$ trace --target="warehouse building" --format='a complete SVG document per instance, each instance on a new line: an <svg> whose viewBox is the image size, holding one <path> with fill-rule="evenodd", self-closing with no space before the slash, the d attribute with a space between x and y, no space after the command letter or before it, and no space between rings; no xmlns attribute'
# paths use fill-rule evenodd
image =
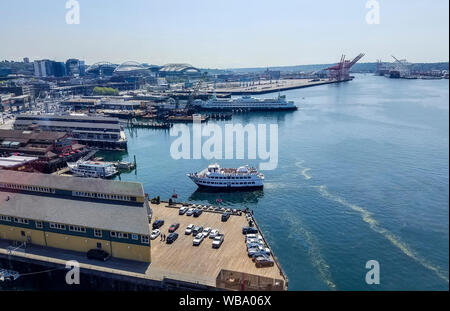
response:
<svg viewBox="0 0 450 311"><path fill-rule="evenodd" d="M21 243L38 245L80 252L86 252L92 249L101 249L109 253L113 257L144 262L151 262L149 217L150 213L149 205L141 184L136 183L50 175L0 170L0 239Z"/></svg>
<svg viewBox="0 0 450 311"><path fill-rule="evenodd" d="M126 136L117 118L111 118L82 115L30 115L22 114L16 117L14 124L14 129L19 130L23 130L40 129L46 131L59 131L68 133L81 144L108 149L127 149L127 143Z"/></svg>

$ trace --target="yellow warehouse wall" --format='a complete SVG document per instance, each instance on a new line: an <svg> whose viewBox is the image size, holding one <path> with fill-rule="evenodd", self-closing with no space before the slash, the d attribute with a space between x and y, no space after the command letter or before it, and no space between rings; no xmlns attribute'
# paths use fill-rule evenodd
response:
<svg viewBox="0 0 450 311"><path fill-rule="evenodd" d="M109 241L102 240L89 238L70 235L49 232L45 232L47 242L47 246L57 248L72 250L82 252L86 252L92 249L97 248L97 243L101 243L102 249L106 251L111 254L111 245Z"/></svg>
<svg viewBox="0 0 450 311"><path fill-rule="evenodd" d="M43 231L26 228L15 227L15 226L0 225L0 237L1 239L17 241L26 242L29 236L31 239L31 243L34 244L44 246L46 245L45 240L44 233ZM25 237L20 233L23 231L25 232Z"/></svg>
<svg viewBox="0 0 450 311"><path fill-rule="evenodd" d="M97 248L97 243L101 243L102 249L111 254L113 257L144 262L151 262L151 253L150 246L146 246L101 240L70 235L55 233L4 225L0 225L0 237L1 239L25 242L27 241L27 237L31 237L31 243L38 245L76 251L86 253L88 250ZM25 236L21 236L21 231L25 231Z"/></svg>
<svg viewBox="0 0 450 311"><path fill-rule="evenodd" d="M150 250L150 246L146 246L116 242L112 242L112 256L118 258L128 259L133 260L147 262L151 262Z"/></svg>

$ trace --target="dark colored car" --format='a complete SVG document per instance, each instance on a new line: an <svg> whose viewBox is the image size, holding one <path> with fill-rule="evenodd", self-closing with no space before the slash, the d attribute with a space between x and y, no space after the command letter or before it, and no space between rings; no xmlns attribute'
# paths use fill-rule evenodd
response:
<svg viewBox="0 0 450 311"><path fill-rule="evenodd" d="M203 210L199 209L195 209L197 210L194 210L193 216L196 217L198 217L202 214Z"/></svg>
<svg viewBox="0 0 450 311"><path fill-rule="evenodd" d="M203 231L203 227L201 226L196 226L192 231L193 236L196 236L197 234L202 232Z"/></svg>
<svg viewBox="0 0 450 311"><path fill-rule="evenodd" d="M230 217L230 213L226 212L227 213L222 214L221 219L222 222L226 222Z"/></svg>
<svg viewBox="0 0 450 311"><path fill-rule="evenodd" d="M174 232L172 233L171 233L167 236L166 241L167 244L170 244L174 242L178 237L178 233Z"/></svg>
<svg viewBox="0 0 450 311"><path fill-rule="evenodd" d="M158 229L162 226L164 225L164 220L160 219L158 220L157 220L153 223L152 228L153 229Z"/></svg>
<svg viewBox="0 0 450 311"><path fill-rule="evenodd" d="M242 232L244 234L254 234L258 233L258 230L254 227L243 227Z"/></svg>
<svg viewBox="0 0 450 311"><path fill-rule="evenodd" d="M172 224L169 228L168 231L172 233L173 232L174 232L178 229L180 225L179 223L174 223L176 224Z"/></svg>
<svg viewBox="0 0 450 311"><path fill-rule="evenodd" d="M264 267L270 267L274 266L274 261L271 259L267 257L263 256L259 257L256 257L255 260L255 264L257 268Z"/></svg>
<svg viewBox="0 0 450 311"><path fill-rule="evenodd" d="M103 261L107 261L111 256L110 254L103 250L99 249L92 249L87 252L87 258L90 259L94 259Z"/></svg>

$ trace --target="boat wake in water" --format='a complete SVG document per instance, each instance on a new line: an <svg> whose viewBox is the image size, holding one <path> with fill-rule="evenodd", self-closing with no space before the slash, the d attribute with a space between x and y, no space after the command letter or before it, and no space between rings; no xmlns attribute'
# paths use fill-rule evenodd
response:
<svg viewBox="0 0 450 311"><path fill-rule="evenodd" d="M295 163L295 165L299 168L301 169L301 173L305 179L306 180L312 179L311 178L311 176L306 173L311 169L306 167L305 168L302 164L304 163L304 160L301 161Z"/></svg>
<svg viewBox="0 0 450 311"><path fill-rule="evenodd" d="M297 236L300 236L303 241L302 242L307 245L309 255L312 263L319 273L320 277L331 290L336 290L336 284L332 281L331 274L329 270L329 266L321 255L318 243L312 233L306 229L301 220L294 213L286 212L284 214L284 219L287 219L289 223L289 239L293 239Z"/></svg>
<svg viewBox="0 0 450 311"><path fill-rule="evenodd" d="M330 193L325 185L319 186L312 186L318 189L319 193L325 198L338 203L360 214L364 222L368 223L371 229L376 232L382 235L406 255L424 267L432 271L440 278L448 283L449 281L448 277L442 272L440 268L434 266L420 256L398 237L394 234L388 230L380 226L377 221L373 218L371 213L363 208L357 205L348 202L344 199L336 195Z"/></svg>

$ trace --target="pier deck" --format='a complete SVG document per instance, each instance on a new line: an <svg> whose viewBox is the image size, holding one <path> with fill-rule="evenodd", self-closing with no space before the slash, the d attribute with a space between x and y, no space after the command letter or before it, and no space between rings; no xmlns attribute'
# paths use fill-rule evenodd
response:
<svg viewBox="0 0 450 311"><path fill-rule="evenodd" d="M213 93L220 94L224 93L234 95L252 95L265 94L267 93L285 91L295 89L315 86L335 83L344 82L346 81L340 81L324 79L320 79L319 81L312 81L312 79L286 79L284 80L279 80L279 82L273 82L271 83L267 82L244 87L240 86L219 88L215 89Z"/></svg>
<svg viewBox="0 0 450 311"><path fill-rule="evenodd" d="M84 253L31 245L23 251L15 251L10 255L20 261L32 263L39 262L51 267L65 266L66 260L76 260L80 263L80 267L86 273L118 280L125 280L132 283L155 286L155 284L162 284L166 280L200 285L208 288L264 290L270 289L287 290L287 280L276 259L274 267L257 268L247 255L242 228L248 224L245 215L232 215L227 222L221 222L221 213L205 211L198 217L183 215L178 215L179 203L175 207L167 207L166 201L158 205L151 203L152 213L152 222L157 219L164 219L165 223L160 229L162 233L168 235L168 228L173 223L179 223L179 238L171 244L167 244L158 237L151 241L151 264L114 258L106 262L88 260ZM207 238L198 246L192 246L193 236L184 234L185 227L190 223L218 230L226 236L220 249L211 248L212 239ZM0 257L9 258L7 246L11 243L0 239ZM240 284L227 284L225 278L231 275Z"/></svg>

